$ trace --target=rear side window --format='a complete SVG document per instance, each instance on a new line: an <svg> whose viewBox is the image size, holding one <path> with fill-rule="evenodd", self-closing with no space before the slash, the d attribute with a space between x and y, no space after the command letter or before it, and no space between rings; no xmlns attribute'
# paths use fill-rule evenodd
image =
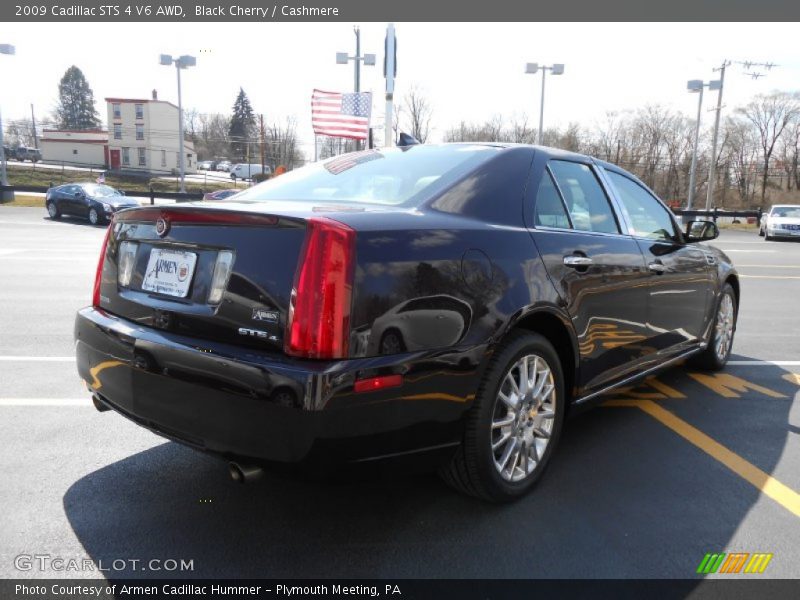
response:
<svg viewBox="0 0 800 600"><path fill-rule="evenodd" d="M573 224L574 229L578 230L605 233L620 233L619 228L608 199L603 189L591 168L587 165L566 161L554 160L549 162L550 168L560 189Z"/></svg>
<svg viewBox="0 0 800 600"><path fill-rule="evenodd" d="M659 202L646 190L636 182L620 174L607 170L606 172L629 216L633 229L633 234L640 237L659 240L674 240L677 236L674 223L666 208Z"/></svg>
<svg viewBox="0 0 800 600"><path fill-rule="evenodd" d="M535 201L534 218L534 225L555 228L570 229L571 225L566 210L556 187L549 172L545 171L542 177L537 193Z"/></svg>

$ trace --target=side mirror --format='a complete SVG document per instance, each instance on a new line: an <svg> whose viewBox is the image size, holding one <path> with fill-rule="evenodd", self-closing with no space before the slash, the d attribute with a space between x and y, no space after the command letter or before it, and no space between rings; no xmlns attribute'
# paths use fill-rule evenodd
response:
<svg viewBox="0 0 800 600"><path fill-rule="evenodd" d="M76 192L75 191L74 196L76 199L80 199L83 197L83 193L81 192Z"/></svg>
<svg viewBox="0 0 800 600"><path fill-rule="evenodd" d="M126 194L126 192L121 190L119 190L119 194L123 196L127 195Z"/></svg>
<svg viewBox="0 0 800 600"><path fill-rule="evenodd" d="M687 222L685 232L685 240L689 243L708 241L715 239L719 236L719 230L716 224L711 221L702 221L695 220Z"/></svg>

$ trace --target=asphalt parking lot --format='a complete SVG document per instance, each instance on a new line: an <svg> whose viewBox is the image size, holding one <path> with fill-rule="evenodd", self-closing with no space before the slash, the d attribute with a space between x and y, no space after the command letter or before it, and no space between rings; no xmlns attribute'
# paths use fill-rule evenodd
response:
<svg viewBox="0 0 800 600"><path fill-rule="evenodd" d="M641 385L614 393L604 405L571 419L549 471L534 493L512 505L494 507L454 493L433 475L384 473L373 478L327 483L269 474L252 487L232 484L222 462L168 442L111 413L96 413L76 373L71 352L74 311L88 303L103 229L72 220L49 221L43 209L0 207L0 468L0 577L97 577L93 571L18 570L14 558L24 553L91 561L109 568L117 560L193 560L192 572L145 571L128 563L108 576L273 577L563 577L567 578L692 577L705 553L772 553L772 558L763 574L732 577L800 577L800 316L800 243L764 241L751 232L727 231L714 243L730 254L741 274L742 303L731 365L715 378L680 366Z"/></svg>

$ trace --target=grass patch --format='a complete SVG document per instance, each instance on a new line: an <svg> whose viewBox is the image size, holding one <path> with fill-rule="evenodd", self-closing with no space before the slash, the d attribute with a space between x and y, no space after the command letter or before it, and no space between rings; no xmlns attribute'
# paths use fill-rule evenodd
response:
<svg viewBox="0 0 800 600"><path fill-rule="evenodd" d="M757 224L748 224L745 222L740 223L717 223L719 229L735 230L750 231L757 231L759 227Z"/></svg>
<svg viewBox="0 0 800 600"><path fill-rule="evenodd" d="M35 196L18 193L15 193L15 197L14 201L8 202L0 202L0 207L8 206L25 207L39 207L44 208L45 200L43 196Z"/></svg>
<svg viewBox="0 0 800 600"><path fill-rule="evenodd" d="M39 186L48 187L52 184L56 186L67 183L94 182L102 170L82 171L19 167L9 166L7 170L9 182L12 186L17 185ZM144 191L148 190L151 184L155 191L168 192L177 192L179 188L178 178L172 179L151 178L116 174L107 172L105 178L107 185L123 190ZM214 182L200 183L187 180L185 185L187 192L205 192L236 187L233 182Z"/></svg>

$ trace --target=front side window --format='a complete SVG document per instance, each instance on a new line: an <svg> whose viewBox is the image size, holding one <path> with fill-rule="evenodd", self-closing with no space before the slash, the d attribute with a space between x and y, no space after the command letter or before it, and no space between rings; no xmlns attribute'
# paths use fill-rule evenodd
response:
<svg viewBox="0 0 800 600"><path fill-rule="evenodd" d="M138 153L138 165L141 166L146 166L146 149L141 147L137 149Z"/></svg>
<svg viewBox="0 0 800 600"><path fill-rule="evenodd" d="M592 169L587 165L568 161L552 160L549 165L562 194L572 222L574 229L584 231L606 233L619 233L618 225L607 196Z"/></svg>
<svg viewBox="0 0 800 600"><path fill-rule="evenodd" d="M135 104L135 115L136 119L143 119L143 104Z"/></svg>
<svg viewBox="0 0 800 600"><path fill-rule="evenodd" d="M141 124L136 124L136 139L139 140L144 140L144 126Z"/></svg>
<svg viewBox="0 0 800 600"><path fill-rule="evenodd" d="M122 139L122 128L121 124L114 124L113 128L114 134L114 139Z"/></svg>
<svg viewBox="0 0 800 600"><path fill-rule="evenodd" d="M633 230L631 234L644 238L660 240L673 240L677 238L677 233L673 221L665 207L659 202L642 186L625 176L612 171L606 172L629 216Z"/></svg>
<svg viewBox="0 0 800 600"><path fill-rule="evenodd" d="M536 195L534 213L534 225L548 227L567 229L571 229L571 226L567 212L556 187L553 181L549 171L545 171L543 175Z"/></svg>
<svg viewBox="0 0 800 600"><path fill-rule="evenodd" d="M124 147L120 150L122 150L122 164L127 166L130 165L130 149L126 147Z"/></svg>
<svg viewBox="0 0 800 600"><path fill-rule="evenodd" d="M113 103L112 106L113 118L118 119L122 118L121 117L121 105L118 103Z"/></svg>

